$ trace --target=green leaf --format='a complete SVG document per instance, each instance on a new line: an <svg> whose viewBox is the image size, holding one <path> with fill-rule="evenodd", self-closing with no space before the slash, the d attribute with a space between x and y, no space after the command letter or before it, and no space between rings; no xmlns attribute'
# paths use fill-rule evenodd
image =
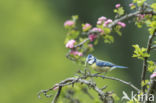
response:
<svg viewBox="0 0 156 103"><path fill-rule="evenodd" d="M119 25L115 26L114 31L120 36L123 34L121 33L120 30L122 27Z"/></svg>
<svg viewBox="0 0 156 103"><path fill-rule="evenodd" d="M136 3L138 7L142 6L143 4L146 0L133 0L133 3Z"/></svg>
<svg viewBox="0 0 156 103"><path fill-rule="evenodd" d="M110 35L105 35L104 38L104 43L106 43L110 44L114 42L114 37Z"/></svg>
<svg viewBox="0 0 156 103"><path fill-rule="evenodd" d="M67 37L69 39L75 39L79 36L80 32L76 30L70 30L69 32L68 30Z"/></svg>
<svg viewBox="0 0 156 103"><path fill-rule="evenodd" d="M156 28L156 20L150 21L149 19L146 23L147 27L149 27L149 29L148 30L151 35L153 35Z"/></svg>
<svg viewBox="0 0 156 103"><path fill-rule="evenodd" d="M119 11L116 9L114 9L114 13L117 13Z"/></svg>
<svg viewBox="0 0 156 103"><path fill-rule="evenodd" d="M150 57L150 56L147 52L147 48L142 47L141 49L139 46L140 45L133 45L133 46L135 50L134 49L134 54L131 56L142 60L144 60L145 57Z"/></svg>
<svg viewBox="0 0 156 103"><path fill-rule="evenodd" d="M154 11L155 13L156 11L156 3L153 3L151 6L151 7Z"/></svg>
<svg viewBox="0 0 156 103"><path fill-rule="evenodd" d="M98 40L97 38L94 42L94 45L97 45L99 41Z"/></svg>
<svg viewBox="0 0 156 103"><path fill-rule="evenodd" d="M136 7L137 6L133 5L132 4L131 9L135 9Z"/></svg>
<svg viewBox="0 0 156 103"><path fill-rule="evenodd" d="M142 28L143 24L142 22L138 22L134 23L136 24L138 28Z"/></svg>
<svg viewBox="0 0 156 103"><path fill-rule="evenodd" d="M124 10L123 7L119 7L121 8L118 8L118 13L120 16L124 14Z"/></svg>
<svg viewBox="0 0 156 103"><path fill-rule="evenodd" d="M150 80L144 80L146 81L142 81L141 84L142 87L148 85L149 81Z"/></svg>
<svg viewBox="0 0 156 103"><path fill-rule="evenodd" d="M104 27L103 29L105 34L110 34L111 30L110 28Z"/></svg>
<svg viewBox="0 0 156 103"><path fill-rule="evenodd" d="M148 63L148 71L152 73L156 68L156 66L154 62L155 61L147 61Z"/></svg>
<svg viewBox="0 0 156 103"><path fill-rule="evenodd" d="M114 9L114 13L116 13L120 16L122 16L123 15L125 11L124 11L123 7L119 7L118 9Z"/></svg>

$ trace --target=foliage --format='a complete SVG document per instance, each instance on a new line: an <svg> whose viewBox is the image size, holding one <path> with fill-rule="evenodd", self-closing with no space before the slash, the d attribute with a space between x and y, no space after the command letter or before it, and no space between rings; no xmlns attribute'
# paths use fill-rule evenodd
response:
<svg viewBox="0 0 156 103"><path fill-rule="evenodd" d="M132 57L137 58L143 60L143 66L142 70L141 83L140 81L141 88L139 89L132 84L114 77L113 80L117 80L125 84L127 84L131 87L136 90L138 94L136 95L150 94L151 89L154 89L152 85L154 81L152 81L153 77L151 78L146 78L146 74L148 70L152 74L156 68L154 61L149 58L151 54L150 52L152 49L153 43L153 39L156 35L156 22L155 3L154 3L150 5L146 3L146 0L133 0L133 1L130 6L130 9L136 9L136 12L132 13L126 14L124 9L120 4L116 4L115 7L114 11L116 14L115 19L113 20L104 16L98 18L97 22L98 23L94 26L88 23L84 23L79 26L77 22L78 22L78 16L72 16L72 18L64 23L64 26L67 31L65 42L66 48L68 49L67 58L84 67L86 55L94 51L93 47L99 43L99 40L103 39L104 43L109 44L115 43L114 42L114 37L111 32L113 32L117 33L120 37L122 35L121 31L123 30L121 29L126 27L126 25L123 21L132 17L134 21L138 28L140 28L146 25L149 31L149 36L147 44L147 47L140 47L137 43L136 45L132 45L134 48L134 52ZM64 91L62 95L63 97L71 100L72 101L67 101L65 102L74 103L78 103L83 101L74 97L75 93L79 91L83 91L84 87L82 87L83 84L88 85L84 88L92 88L94 91L98 93L99 99L94 99L94 102L97 103L103 102L104 103L114 102L114 98L117 102L119 99L115 93L110 92L112 91L102 92L103 89L99 89L99 88L96 83L97 82L92 81L93 76L94 77L102 77L103 79L107 78L112 79L112 77L106 77L101 75L95 74L91 74L87 67L85 67L85 69L84 73L80 71L80 75L78 74L77 73L78 77L70 78L64 80L57 85L57 87L61 88L66 86L67 85L71 85L75 88L73 89L65 87L68 89ZM131 100L127 100L127 103L139 103L139 102L138 98L134 98ZM53 103L58 99L57 94L56 96L53 101L55 101ZM78 87L74 85L78 83L81 83ZM88 78L92 79L89 82ZM148 102L145 99L144 102ZM88 93L88 89L87 89L87 93ZM64 99L60 100L61 101Z"/></svg>
<svg viewBox="0 0 156 103"><path fill-rule="evenodd" d="M114 13L116 13L120 16L124 15L124 11L123 7L119 7L118 9L114 9Z"/></svg>
<svg viewBox="0 0 156 103"><path fill-rule="evenodd" d="M148 71L152 73L152 71L153 73L156 67L155 63L153 63L155 62L151 60L149 61L148 62Z"/></svg>
<svg viewBox="0 0 156 103"><path fill-rule="evenodd" d="M132 57L136 57L136 58L144 60L145 57L149 57L150 56L147 52L147 48L142 47L141 49L139 46L140 45L133 45L134 49L135 47L134 53Z"/></svg>

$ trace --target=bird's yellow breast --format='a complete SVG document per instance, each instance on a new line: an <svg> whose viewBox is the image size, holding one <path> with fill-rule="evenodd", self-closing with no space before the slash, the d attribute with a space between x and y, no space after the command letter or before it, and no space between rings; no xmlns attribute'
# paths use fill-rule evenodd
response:
<svg viewBox="0 0 156 103"><path fill-rule="evenodd" d="M97 63L93 63L91 66L91 69L92 67L95 71L100 72L106 72L111 69L109 68L111 67L100 67L95 64Z"/></svg>

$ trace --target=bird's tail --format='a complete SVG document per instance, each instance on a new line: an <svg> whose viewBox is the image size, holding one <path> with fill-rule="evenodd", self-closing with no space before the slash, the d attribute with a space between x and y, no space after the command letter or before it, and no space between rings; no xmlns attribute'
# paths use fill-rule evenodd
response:
<svg viewBox="0 0 156 103"><path fill-rule="evenodd" d="M120 66L116 65L112 67L119 68L129 68L125 66Z"/></svg>

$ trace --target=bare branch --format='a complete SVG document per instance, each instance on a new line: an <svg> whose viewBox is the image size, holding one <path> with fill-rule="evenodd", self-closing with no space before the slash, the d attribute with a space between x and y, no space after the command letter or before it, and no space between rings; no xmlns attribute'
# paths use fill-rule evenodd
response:
<svg viewBox="0 0 156 103"><path fill-rule="evenodd" d="M140 92L140 90L135 86L131 83L129 82L127 82L118 78L105 76L103 75L94 74L90 74L86 76L91 77L99 77L103 79L108 79L118 81L129 86L138 92Z"/></svg>
<svg viewBox="0 0 156 103"><path fill-rule="evenodd" d="M77 78L71 77L73 78L68 78L60 82L59 85L61 85L63 87L69 85L71 85L75 83L80 83L85 84L92 88L93 90L97 92L99 96L103 99L105 98L105 94L101 89L96 86L96 84L91 81L85 80L80 77L81 78ZM52 102L55 103L57 102Z"/></svg>
<svg viewBox="0 0 156 103"><path fill-rule="evenodd" d="M62 86L59 86L58 91L56 95L52 101L52 103L56 103L60 95L62 88Z"/></svg>
<svg viewBox="0 0 156 103"><path fill-rule="evenodd" d="M42 92L43 93L45 97L49 98L50 97L53 95L49 95L46 93L53 90L53 88L50 88L46 90L42 90L38 93L38 97L40 100L41 96Z"/></svg>
<svg viewBox="0 0 156 103"><path fill-rule="evenodd" d="M132 84L123 80L122 80L118 78L105 76L96 74L88 74L86 75L78 78L70 77L72 78L68 78L64 80L57 84L59 87L58 91L52 102L52 103L56 103L59 96L61 92L62 87L69 85L74 85L72 84L78 83L85 84L90 87L95 91L97 92L103 102L105 99L106 95L103 91L104 88L101 88L101 89L97 87L95 83L92 81L84 80L87 79L89 77L97 77L95 78L99 77L103 79L107 79L114 80L118 81L131 87L138 92L139 92L139 89ZM52 88L47 90L50 90L48 91L53 90ZM56 87L56 86L55 84L53 88Z"/></svg>

